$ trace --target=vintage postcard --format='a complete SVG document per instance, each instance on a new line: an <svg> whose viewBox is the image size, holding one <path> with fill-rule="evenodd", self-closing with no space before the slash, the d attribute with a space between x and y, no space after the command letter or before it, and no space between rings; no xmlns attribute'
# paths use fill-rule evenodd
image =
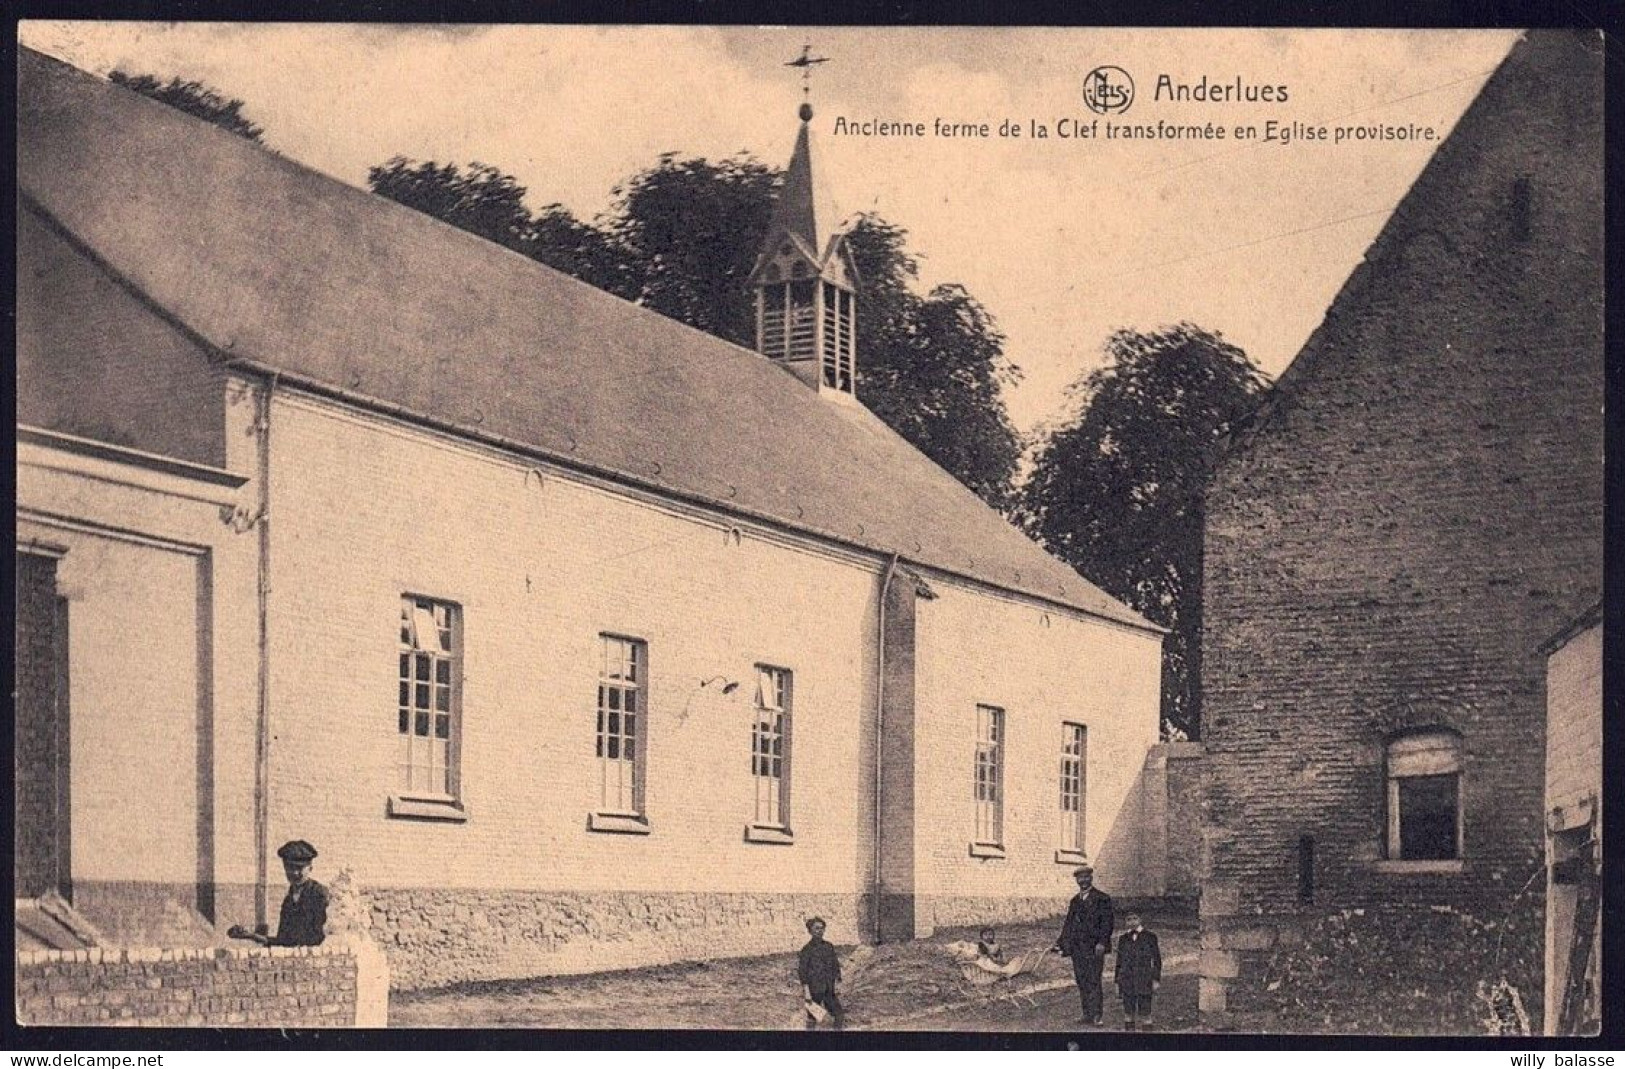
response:
<svg viewBox="0 0 1625 1069"><path fill-rule="evenodd" d="M1506 1037L1593 1034L1601 1027L1601 576L1603 545L1603 36L1579 31L536 26L22 22L18 62L15 1014L19 1026L814 1030L1063 1033L1079 1043L1124 1032Z"/></svg>

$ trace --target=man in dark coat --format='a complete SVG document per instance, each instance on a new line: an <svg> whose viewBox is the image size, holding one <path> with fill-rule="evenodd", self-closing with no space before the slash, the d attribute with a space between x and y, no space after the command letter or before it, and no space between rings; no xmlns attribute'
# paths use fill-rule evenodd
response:
<svg viewBox="0 0 1625 1069"><path fill-rule="evenodd" d="M1157 936L1144 928L1138 912L1125 913L1125 925L1128 930L1117 941L1114 974L1124 1006L1125 1029L1129 1031L1146 1030L1152 1026L1153 995L1159 987L1162 964Z"/></svg>
<svg viewBox="0 0 1625 1069"><path fill-rule="evenodd" d="M317 946L324 941L328 896L325 887L308 875L317 852L311 844L302 840L295 840L284 844L278 851L290 887L281 906L276 936L249 931L241 926L233 926L228 933L232 938L249 939L263 946Z"/></svg>
<svg viewBox="0 0 1625 1069"><path fill-rule="evenodd" d="M1103 1023L1102 977L1105 955L1110 951L1114 926L1113 908L1110 897L1093 886L1093 868L1085 864L1074 871L1078 892L1072 900L1061 933L1052 950L1072 959L1075 981L1080 993L1084 1022L1098 1026Z"/></svg>
<svg viewBox="0 0 1625 1069"><path fill-rule="evenodd" d="M816 1029L819 1022L811 1008L816 1005L827 1012L836 1031L844 1028L844 1010L838 998L836 988L841 976L840 964L833 946L822 938L827 926L822 918L812 917L805 923L811 937L799 953L798 977L803 989L804 1004L807 1008L805 1027L809 1030Z"/></svg>

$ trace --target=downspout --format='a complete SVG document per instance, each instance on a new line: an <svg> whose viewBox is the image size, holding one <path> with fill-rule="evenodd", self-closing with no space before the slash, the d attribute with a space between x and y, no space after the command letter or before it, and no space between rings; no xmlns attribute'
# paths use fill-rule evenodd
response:
<svg viewBox="0 0 1625 1069"><path fill-rule="evenodd" d="M878 609L876 706L875 710L873 848L872 869L873 941L877 945L881 943L881 903L882 883L881 858L883 823L882 796L883 781L882 746L883 737L886 657L886 604L899 562L899 554L893 552L887 567L880 590Z"/></svg>
<svg viewBox="0 0 1625 1069"><path fill-rule="evenodd" d="M278 384L279 375L273 372L262 387L257 418L259 501L255 522L258 532L258 567L257 600L258 622L258 701L256 732L255 786L255 833L256 855L255 914L257 927L268 924L269 793L270 722L268 630L271 552L269 531L271 416L273 394Z"/></svg>

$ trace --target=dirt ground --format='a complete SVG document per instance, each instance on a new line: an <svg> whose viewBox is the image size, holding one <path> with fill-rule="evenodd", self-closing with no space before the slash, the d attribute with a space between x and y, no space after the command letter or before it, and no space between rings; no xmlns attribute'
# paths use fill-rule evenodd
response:
<svg viewBox="0 0 1625 1069"><path fill-rule="evenodd" d="M802 1027L794 951L778 955L688 963L589 975L460 984L437 990L393 993L389 1023L399 1027L464 1027L662 1029L782 1029ZM977 938L969 929L941 930L928 940L876 947L867 965L843 982L841 993L850 1030L1015 1031L1077 1031L1081 1026L1081 1008L1066 959L1050 955L1034 976L977 989L966 986L944 948L952 941ZM1196 1027L1196 936L1194 916L1148 916L1147 926L1159 933L1164 959L1164 980L1157 1004L1158 1030L1187 1030ZM1000 928L1000 941L1011 955L1049 946L1060 926L1058 921ZM1121 1028L1121 1005L1110 982L1111 958L1107 960L1105 1030ZM845 969L851 974L852 947L839 947Z"/></svg>

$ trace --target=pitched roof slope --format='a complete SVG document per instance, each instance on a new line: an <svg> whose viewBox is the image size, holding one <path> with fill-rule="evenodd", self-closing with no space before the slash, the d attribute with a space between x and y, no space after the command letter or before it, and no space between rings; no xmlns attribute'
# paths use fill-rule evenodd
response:
<svg viewBox="0 0 1625 1069"><path fill-rule="evenodd" d="M828 403L764 358L597 290L494 244L287 160L213 126L28 50L19 49L18 184L25 195L122 279L221 353L256 366L428 417L478 436L497 436L573 464L866 549L888 554L1134 626L1152 626L1049 555L867 411Z"/></svg>

